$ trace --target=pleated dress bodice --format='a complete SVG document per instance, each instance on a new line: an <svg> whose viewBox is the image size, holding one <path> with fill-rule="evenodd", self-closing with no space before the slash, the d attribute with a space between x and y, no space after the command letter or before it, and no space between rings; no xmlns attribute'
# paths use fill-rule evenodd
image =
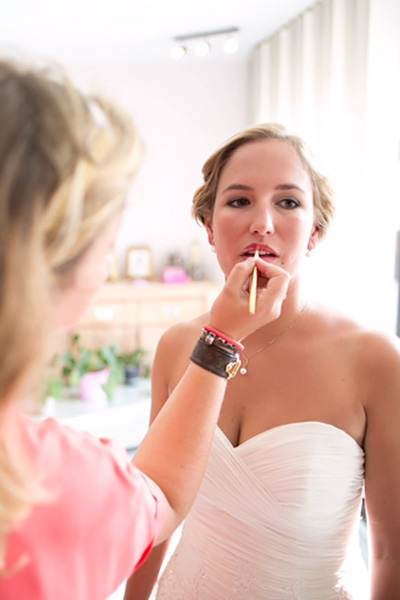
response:
<svg viewBox="0 0 400 600"><path fill-rule="evenodd" d="M364 472L364 452L354 439L342 430L320 422L303 422L284 425L263 432L234 448L222 431L217 427L206 474L196 501L184 525L181 539L159 582L157 600L334 600L340 599L366 600L368 596L367 575L358 546L357 533Z"/></svg>

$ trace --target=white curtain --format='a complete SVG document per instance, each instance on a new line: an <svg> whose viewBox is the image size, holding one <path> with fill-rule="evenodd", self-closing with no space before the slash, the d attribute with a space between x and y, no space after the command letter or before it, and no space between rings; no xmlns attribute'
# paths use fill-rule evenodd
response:
<svg viewBox="0 0 400 600"><path fill-rule="evenodd" d="M253 82L253 122L274 121L285 124L288 128L304 136L321 160L330 159L330 150L336 141L344 140L350 157L362 141L364 128L366 80L367 76L369 0L321 0L256 48L253 58L252 70Z"/></svg>
<svg viewBox="0 0 400 600"><path fill-rule="evenodd" d="M399 226L400 188L399 184L400 46L400 0L321 0L256 47L252 57L251 72L252 123L277 121L304 138L317 158L320 168L331 180L335 193L337 214L330 232L313 259L310 284L314 295L329 302L371 325L394 331L397 292L393 276L395 233Z"/></svg>

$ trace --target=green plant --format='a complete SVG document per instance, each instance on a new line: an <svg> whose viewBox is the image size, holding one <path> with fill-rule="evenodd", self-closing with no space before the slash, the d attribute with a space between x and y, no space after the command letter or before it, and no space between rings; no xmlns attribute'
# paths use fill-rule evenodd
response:
<svg viewBox="0 0 400 600"><path fill-rule="evenodd" d="M51 397L59 401L63 396L65 389L64 383L60 377L56 375L52 374L47 377L45 382L43 396L44 396L43 400L49 397Z"/></svg>
<svg viewBox="0 0 400 600"><path fill-rule="evenodd" d="M121 367L118 352L118 348L116 344L109 346L102 345L99 349L92 349L86 348L80 345L80 336L76 334L73 338L70 350L60 356L59 360L61 365L61 376L63 380L68 387L74 387L78 385L82 377L85 373L98 371L106 368L110 369L110 374L114 375L116 379L120 378L121 372Z"/></svg>
<svg viewBox="0 0 400 600"><path fill-rule="evenodd" d="M52 370L46 381L45 390L45 395L58 399L62 398L66 388L73 388L78 387L82 378L86 373L98 371L107 368L109 372L109 380L102 386L108 396L111 400L115 386L125 383L125 368L131 366L137 366L141 376L148 376L149 368L143 364L143 358L146 354L145 350L139 348L129 353L120 353L117 344L108 346L104 345L97 349L84 348L80 343L80 335L74 335L70 350L54 357L51 364Z"/></svg>
<svg viewBox="0 0 400 600"><path fill-rule="evenodd" d="M125 385L134 385L138 381L138 377L148 377L150 373L150 370L147 364L145 363L144 358L147 353L144 349L139 348L129 353L121 353L118 357L123 367L125 375Z"/></svg>
<svg viewBox="0 0 400 600"><path fill-rule="evenodd" d="M72 340L71 349L63 354L55 356L52 362L52 366L58 368L58 375L50 374L46 383L46 394L57 398L61 398L66 388L73 388L78 387L82 378L86 373L98 371L107 368L109 371L109 377L107 383L102 386L110 400L111 399L115 386L124 382L124 368L119 358L117 345L106 346L104 345L97 349L92 349L86 348L80 345L80 335L75 335Z"/></svg>
<svg viewBox="0 0 400 600"><path fill-rule="evenodd" d="M129 353L122 353L118 355L118 358L123 366L141 366L143 363L143 359L147 352L140 348L139 348Z"/></svg>

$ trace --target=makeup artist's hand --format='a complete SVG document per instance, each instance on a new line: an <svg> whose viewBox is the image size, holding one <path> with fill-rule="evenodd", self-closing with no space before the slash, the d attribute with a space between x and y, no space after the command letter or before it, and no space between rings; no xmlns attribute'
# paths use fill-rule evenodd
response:
<svg viewBox="0 0 400 600"><path fill-rule="evenodd" d="M286 296L290 277L289 273L277 266L260 259L249 258L245 261L236 264L229 275L222 291L215 301L210 312L209 325L238 341L247 336L260 327L274 320L280 316L282 304ZM255 314L249 314L249 282L255 265L258 271L258 282Z"/></svg>

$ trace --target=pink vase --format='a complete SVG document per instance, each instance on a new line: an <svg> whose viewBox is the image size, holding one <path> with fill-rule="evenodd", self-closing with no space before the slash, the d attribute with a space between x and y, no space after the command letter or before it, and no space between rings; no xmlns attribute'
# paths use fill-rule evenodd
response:
<svg viewBox="0 0 400 600"><path fill-rule="evenodd" d="M109 369L102 369L104 370L93 372L88 372L82 376L79 387L82 400L97 404L98 405L103 406L107 404L107 397L106 393L102 387L109 379Z"/></svg>

